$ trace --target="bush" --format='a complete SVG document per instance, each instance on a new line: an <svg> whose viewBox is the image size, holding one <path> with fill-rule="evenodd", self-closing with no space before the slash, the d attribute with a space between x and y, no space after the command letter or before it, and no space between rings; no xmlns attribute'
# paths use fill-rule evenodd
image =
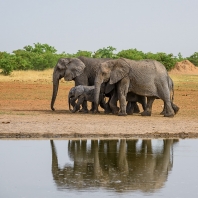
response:
<svg viewBox="0 0 198 198"><path fill-rule="evenodd" d="M92 57L92 52L88 51L84 51L78 50L79 51L75 54L70 56L77 57L83 56L86 57Z"/></svg>
<svg viewBox="0 0 198 198"><path fill-rule="evenodd" d="M180 61L185 60L179 52L178 57L173 56L173 54L167 54L162 52L154 53L149 52L145 53L136 49L123 50L116 54L113 52L117 49L111 46L104 48L100 49L93 53L89 51L84 51L80 50L75 54L67 54L64 52L60 54L57 54L57 50L53 47L46 44L34 43L33 46L28 45L21 49L16 50L11 54L4 52L0 52L0 67L4 75L8 75L14 70L30 70L28 69L37 70L42 70L50 68L53 68L56 64L59 58L67 58L83 56L87 57L100 58L117 58L121 57L134 60L151 59L156 60L162 63L166 68L168 70L172 69L176 63ZM194 54L187 58L190 61L198 67L198 52L195 52Z"/></svg>
<svg viewBox="0 0 198 198"><path fill-rule="evenodd" d="M12 55L10 55L5 53L4 56L1 57L0 62L0 68L2 69L2 73L5 75L10 75L14 68L14 63L15 59L14 61L15 57Z"/></svg>
<svg viewBox="0 0 198 198"><path fill-rule="evenodd" d="M198 66L198 52L195 52L194 54L187 58L187 60L188 60L194 64L196 66Z"/></svg>
<svg viewBox="0 0 198 198"><path fill-rule="evenodd" d="M116 50L117 49L111 46L108 46L110 47L100 49L95 52L94 51L93 58L117 58L117 55L112 52Z"/></svg>
<svg viewBox="0 0 198 198"><path fill-rule="evenodd" d="M138 49L127 49L129 50L124 50L120 51L117 55L119 57L125 58L133 60L140 60L145 59L145 54L141 51L136 50Z"/></svg>

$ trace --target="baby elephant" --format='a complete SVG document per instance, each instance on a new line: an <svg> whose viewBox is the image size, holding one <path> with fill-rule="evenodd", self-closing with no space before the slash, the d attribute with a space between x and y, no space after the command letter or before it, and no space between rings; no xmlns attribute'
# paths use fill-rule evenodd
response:
<svg viewBox="0 0 198 198"><path fill-rule="evenodd" d="M80 109L80 105L83 105L83 102L86 101L92 102L92 106L94 101L94 94L95 86L91 86L79 85L70 89L68 96L68 98L69 110L73 113L74 113ZM101 90L99 98L100 105L104 110L105 106L105 101L104 99L105 97L102 91ZM73 111L71 107L71 105L73 107ZM88 109L87 111L84 113L88 113ZM91 110L93 109L93 105L92 107ZM76 100L78 100L77 102L76 104Z"/></svg>

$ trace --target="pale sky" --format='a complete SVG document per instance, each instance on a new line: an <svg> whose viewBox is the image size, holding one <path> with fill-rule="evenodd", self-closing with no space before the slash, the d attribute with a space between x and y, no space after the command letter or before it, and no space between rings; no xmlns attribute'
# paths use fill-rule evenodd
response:
<svg viewBox="0 0 198 198"><path fill-rule="evenodd" d="M6 51L10 53L14 50L21 49L27 45L31 45L38 42L43 44L46 43L56 48L58 52L75 53L79 50L95 51L101 48L111 46L115 47L118 51L135 48L144 52L159 52L172 53L177 56L180 51L184 58L198 51L198 0L55 0L0 0L0 51Z"/></svg>

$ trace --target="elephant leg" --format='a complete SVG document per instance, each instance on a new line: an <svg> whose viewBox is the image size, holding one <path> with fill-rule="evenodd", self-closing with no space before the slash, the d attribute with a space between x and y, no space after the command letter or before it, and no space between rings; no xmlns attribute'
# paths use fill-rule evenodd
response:
<svg viewBox="0 0 198 198"><path fill-rule="evenodd" d="M166 107L164 102L164 106L162 112L161 111L160 115L165 115L166 111Z"/></svg>
<svg viewBox="0 0 198 198"><path fill-rule="evenodd" d="M132 107L132 102L129 101L127 102L126 111L128 115L133 115L134 109Z"/></svg>
<svg viewBox="0 0 198 198"><path fill-rule="evenodd" d="M167 106L166 106L166 103L164 102L164 106L162 112L160 113L160 115L166 115L168 113ZM174 103L173 106L172 105L172 102L171 105L174 111L174 113L176 111L177 112L179 110L177 106L174 106ZM173 107L174 106L174 107ZM174 109L175 108L175 109Z"/></svg>
<svg viewBox="0 0 198 198"><path fill-rule="evenodd" d="M117 89L118 97L120 104L120 112L117 114L120 116L127 116L126 110L126 106L127 102L126 101L126 97L128 92L129 84L130 80L127 78L123 78L119 83L118 81Z"/></svg>
<svg viewBox="0 0 198 198"><path fill-rule="evenodd" d="M133 113L134 112L135 113L139 113L140 111L139 107L137 103L138 102L133 102L135 103L132 103L134 107Z"/></svg>
<svg viewBox="0 0 198 198"><path fill-rule="evenodd" d="M117 93L118 92L114 91L111 98L110 99L109 103L110 107L110 109L111 109L113 114L117 115L119 111L119 107L118 109L117 104L118 98Z"/></svg>
<svg viewBox="0 0 198 198"><path fill-rule="evenodd" d="M101 94L99 98L100 102L101 103L99 103L101 108L105 109L105 98L103 94Z"/></svg>
<svg viewBox="0 0 198 198"><path fill-rule="evenodd" d="M82 103L82 109L78 112L82 112L87 113L88 111L87 105L87 101L85 99Z"/></svg>
<svg viewBox="0 0 198 198"><path fill-rule="evenodd" d="M147 101L145 96L140 96L140 102L142 106L143 110L146 110Z"/></svg>
<svg viewBox="0 0 198 198"><path fill-rule="evenodd" d="M165 107L165 112L164 117L174 117L174 113L175 114L170 101L164 101Z"/></svg>
<svg viewBox="0 0 198 198"><path fill-rule="evenodd" d="M84 96L80 96L78 99L77 105L79 105L76 107L80 109L80 105L82 105L83 108L78 112L88 113L87 105L87 101L86 101Z"/></svg>
<svg viewBox="0 0 198 198"><path fill-rule="evenodd" d="M79 110L80 110L80 106L84 101L84 97L82 96L81 95L78 99L78 100L73 110L72 109L72 113L74 113Z"/></svg>
<svg viewBox="0 0 198 198"><path fill-rule="evenodd" d="M156 97L150 96L148 97L147 98L147 102L146 109L140 114L143 116L151 116L152 109L152 105Z"/></svg>
<svg viewBox="0 0 198 198"><path fill-rule="evenodd" d="M110 106L110 99L111 99L110 97L107 103L105 103L105 109L104 107L105 111L105 114L109 114L112 113L112 110Z"/></svg>
<svg viewBox="0 0 198 198"><path fill-rule="evenodd" d="M176 115L178 113L179 109L179 107L172 102L171 103L172 107Z"/></svg>
<svg viewBox="0 0 198 198"><path fill-rule="evenodd" d="M70 102L72 107L74 108L76 106L76 102L77 98L73 97L74 98L70 98Z"/></svg>
<svg viewBox="0 0 198 198"><path fill-rule="evenodd" d="M127 104L126 111L128 115L133 115L133 113L139 113L140 112L139 107L136 102L134 102L128 101Z"/></svg>
<svg viewBox="0 0 198 198"><path fill-rule="evenodd" d="M179 107L172 102L171 101L171 106L174 111L175 114L177 114L179 110ZM170 116L165 116L168 112L165 101L164 104L164 106L163 111L159 114L161 115L165 115L163 116L168 117Z"/></svg>

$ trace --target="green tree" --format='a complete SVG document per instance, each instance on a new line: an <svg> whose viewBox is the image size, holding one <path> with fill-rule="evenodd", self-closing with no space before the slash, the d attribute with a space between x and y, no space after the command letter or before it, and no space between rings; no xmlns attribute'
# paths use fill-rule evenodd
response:
<svg viewBox="0 0 198 198"><path fill-rule="evenodd" d="M108 48L104 48L97 50L95 53L94 51L93 58L117 58L116 54L114 54L114 51L117 49L111 46L106 47Z"/></svg>
<svg viewBox="0 0 198 198"><path fill-rule="evenodd" d="M5 52L4 52L0 54L1 58L0 59L0 67L2 70L2 74L6 75L10 75L14 68L15 60L15 56L13 55L11 55Z"/></svg>
<svg viewBox="0 0 198 198"><path fill-rule="evenodd" d="M53 54L57 52L57 50L52 46L47 45L49 44L34 43L34 46L33 47L29 45L25 46L23 49L29 52L33 52L41 54L44 53L51 53Z"/></svg>
<svg viewBox="0 0 198 198"><path fill-rule="evenodd" d="M135 47L135 49L131 49L125 50L120 51L117 55L119 57L125 58L133 60L140 60L145 59L145 55L142 51L138 51Z"/></svg>
<svg viewBox="0 0 198 198"><path fill-rule="evenodd" d="M198 66L198 52L195 52L194 54L189 57L187 57L187 61L188 60L194 64L196 66Z"/></svg>
<svg viewBox="0 0 198 198"><path fill-rule="evenodd" d="M92 57L92 52L88 51L84 51L78 50L78 52L77 53L73 55L73 57L77 57L81 56L88 57Z"/></svg>

